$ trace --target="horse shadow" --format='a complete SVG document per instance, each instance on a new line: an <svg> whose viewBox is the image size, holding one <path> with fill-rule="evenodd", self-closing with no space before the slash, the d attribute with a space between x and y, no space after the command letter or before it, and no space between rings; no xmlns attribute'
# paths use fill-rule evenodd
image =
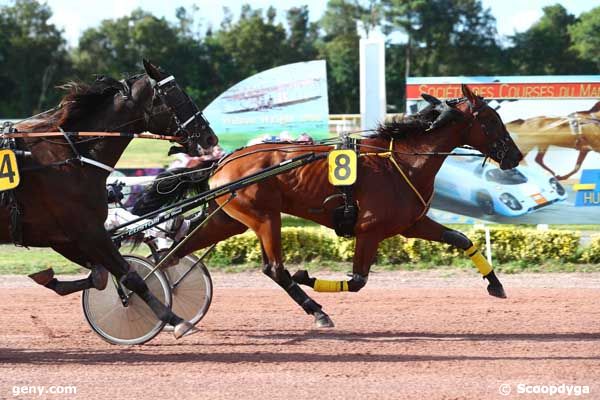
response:
<svg viewBox="0 0 600 400"><path fill-rule="evenodd" d="M384 332L319 332L311 331L303 332L277 331L265 330L262 335L244 335L250 339L254 339L254 343L227 343L226 341L217 343L175 344L161 344L121 348L112 348L88 350L84 348L72 348L45 350L40 350L21 348L7 348L0 350L0 363L7 365L66 365L73 364L100 365L148 363L159 364L211 363L228 364L251 363L269 363L273 364L294 362L311 363L398 363L421 362L486 361L600 361L600 355L579 356L571 354L559 355L518 355L494 354L493 345L487 353L479 355L449 354L373 354L357 346L352 352L337 353L319 352L317 347L312 346L300 351L294 345L303 341L318 340L357 342L411 342L420 340L458 342L484 341L490 343L524 341L541 342L582 341L600 341L600 333L518 333L514 334L484 333L426 333L388 331ZM277 346L273 351L239 351L241 346L262 346ZM232 351L218 352L214 346L229 346L233 347ZM284 339L284 344L293 345L282 349L280 343L272 343ZM169 348L174 351L153 352L157 348ZM267 345L263 340L271 341Z"/></svg>

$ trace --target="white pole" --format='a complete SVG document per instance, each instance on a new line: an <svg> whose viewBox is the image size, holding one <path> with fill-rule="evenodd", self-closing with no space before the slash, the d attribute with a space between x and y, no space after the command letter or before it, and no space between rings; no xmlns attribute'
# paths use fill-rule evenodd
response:
<svg viewBox="0 0 600 400"><path fill-rule="evenodd" d="M486 257L489 264L492 265L492 261L491 242L490 231L489 227L488 227L484 225L485 232L486 252Z"/></svg>
<svg viewBox="0 0 600 400"><path fill-rule="evenodd" d="M384 121L386 113L386 96L385 73L385 36L377 30L373 29L367 34L359 24L359 33L361 37L359 44L360 66L360 103L361 125L361 130L372 129Z"/></svg>

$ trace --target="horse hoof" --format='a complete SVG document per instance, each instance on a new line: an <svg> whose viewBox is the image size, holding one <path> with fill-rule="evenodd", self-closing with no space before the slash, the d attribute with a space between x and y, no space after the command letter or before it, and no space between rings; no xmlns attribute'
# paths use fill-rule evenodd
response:
<svg viewBox="0 0 600 400"><path fill-rule="evenodd" d="M310 278L308 272L305 270L299 270L292 275L292 280L299 284L308 285L309 285Z"/></svg>
<svg viewBox="0 0 600 400"><path fill-rule="evenodd" d="M507 298L507 296L504 290L502 285L494 285L490 284L487 288L489 294L492 296L500 298Z"/></svg>
<svg viewBox="0 0 600 400"><path fill-rule="evenodd" d="M322 313L324 314L316 315L315 316L315 327L318 328L332 328L335 326L333 322L330 317L326 314Z"/></svg>
<svg viewBox="0 0 600 400"><path fill-rule="evenodd" d="M200 331L199 329L194 326L194 325L187 321L185 321L176 325L174 329L173 330L173 334L175 338L175 339L179 339L185 336L187 336L191 335Z"/></svg>
<svg viewBox="0 0 600 400"><path fill-rule="evenodd" d="M45 286L50 282L51 282L54 277L54 272L52 268L50 268L45 270L30 274L27 276L29 277L37 283L43 286Z"/></svg>

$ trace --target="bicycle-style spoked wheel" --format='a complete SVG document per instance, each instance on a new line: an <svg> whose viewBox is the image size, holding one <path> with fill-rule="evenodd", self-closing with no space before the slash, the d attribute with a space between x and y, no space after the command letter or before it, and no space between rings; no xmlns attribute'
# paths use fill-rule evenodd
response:
<svg viewBox="0 0 600 400"><path fill-rule="evenodd" d="M168 280L171 287L172 297L172 309L176 314L195 325L205 316L210 306L212 300L213 290L212 281L209 272L206 267L199 258L194 255L187 255L176 264L162 269Z"/></svg>
<svg viewBox="0 0 600 400"><path fill-rule="evenodd" d="M93 330L102 338L109 343L123 345L132 345L145 343L156 336L165 327L165 322L158 319L148 305L137 295L124 287L111 275L107 286L104 290L90 289L84 291L82 298L83 310L87 321ZM171 305L171 292L169 283L163 273L157 270L146 278L146 283L150 291L169 308ZM125 254L125 259L142 277L146 277L154 268L153 264L144 258Z"/></svg>

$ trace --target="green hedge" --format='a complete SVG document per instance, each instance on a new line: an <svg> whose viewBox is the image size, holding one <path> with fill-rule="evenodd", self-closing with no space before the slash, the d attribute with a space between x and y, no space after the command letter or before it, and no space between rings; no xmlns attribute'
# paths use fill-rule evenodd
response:
<svg viewBox="0 0 600 400"><path fill-rule="evenodd" d="M579 246L580 234L574 231L556 230L540 231L533 229L522 229L495 227L490 230L494 260L499 263L514 261L534 262L555 261L582 263L600 263L600 236L594 237L589 245L583 248ZM323 228L290 228L282 228L283 253L285 261L291 263L326 260L335 261L350 261L354 253L354 241L337 237L330 230ZM419 262L427 262L450 265L459 258L464 258L461 251L444 244L415 239L407 239L401 236L396 236L383 241L380 245L377 258L377 263L392 264ZM251 231L219 243L212 257L222 263L252 263L261 262L261 250L256 236ZM485 241L485 231L472 229L464 232L475 243L483 249Z"/></svg>

